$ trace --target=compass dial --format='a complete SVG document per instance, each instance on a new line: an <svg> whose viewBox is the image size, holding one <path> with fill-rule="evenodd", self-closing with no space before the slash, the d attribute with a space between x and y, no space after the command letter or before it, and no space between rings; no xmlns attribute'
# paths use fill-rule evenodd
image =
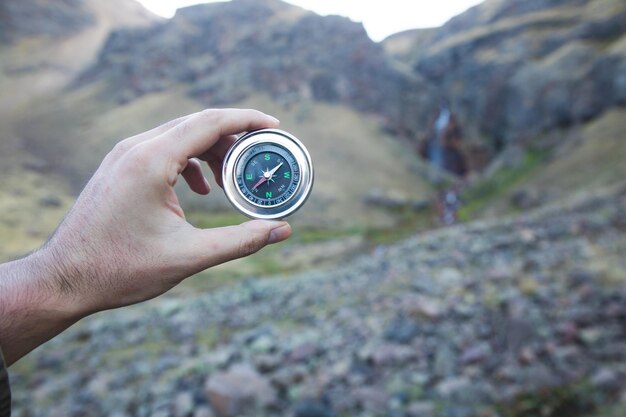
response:
<svg viewBox="0 0 626 417"><path fill-rule="evenodd" d="M264 144L253 148L241 158L243 162L239 164L240 170L237 175L239 189L245 198L253 204L264 207L277 205L283 203L293 196L299 182L299 168L294 156L282 147L272 144Z"/></svg>
<svg viewBox="0 0 626 417"><path fill-rule="evenodd" d="M263 129L246 134L233 145L226 156L223 169L224 187L226 195L233 205L245 214L255 218L274 219L285 217L299 208L304 202L311 191L313 180L312 162L307 150L299 140L286 132L276 129Z"/></svg>

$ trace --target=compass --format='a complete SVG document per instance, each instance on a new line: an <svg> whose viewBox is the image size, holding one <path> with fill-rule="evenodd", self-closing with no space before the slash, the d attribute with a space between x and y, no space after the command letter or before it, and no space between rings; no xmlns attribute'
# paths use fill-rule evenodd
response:
<svg viewBox="0 0 626 417"><path fill-rule="evenodd" d="M281 219L293 213L302 206L310 194L313 183L313 169L311 157L303 144L293 135L278 129L263 129L247 133L233 144L225 156L222 174L225 194L234 207L249 217L260 219Z"/></svg>

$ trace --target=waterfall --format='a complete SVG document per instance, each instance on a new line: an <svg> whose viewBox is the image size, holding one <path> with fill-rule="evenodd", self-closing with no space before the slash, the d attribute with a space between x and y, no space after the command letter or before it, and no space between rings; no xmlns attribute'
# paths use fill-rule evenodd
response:
<svg viewBox="0 0 626 417"><path fill-rule="evenodd" d="M439 115L435 123L435 134L433 140L430 145L429 160L438 168L443 169L444 167L443 155L442 138L445 130L449 122L451 114L447 106L442 105L440 109Z"/></svg>

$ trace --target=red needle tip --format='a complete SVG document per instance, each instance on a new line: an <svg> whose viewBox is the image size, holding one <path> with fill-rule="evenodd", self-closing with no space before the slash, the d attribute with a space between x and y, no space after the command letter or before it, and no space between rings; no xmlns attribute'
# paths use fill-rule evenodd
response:
<svg viewBox="0 0 626 417"><path fill-rule="evenodd" d="M264 177L260 179L252 188L252 189L256 189L259 185L263 184L267 179Z"/></svg>

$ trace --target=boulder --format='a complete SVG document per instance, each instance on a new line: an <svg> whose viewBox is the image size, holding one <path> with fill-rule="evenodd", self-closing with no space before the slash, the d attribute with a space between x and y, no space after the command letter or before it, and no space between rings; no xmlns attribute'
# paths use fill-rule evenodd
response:
<svg viewBox="0 0 626 417"><path fill-rule="evenodd" d="M276 399L274 390L271 385L268 379L261 375L251 367L243 364L232 366L228 371L212 375L206 382L205 388L207 399L216 412L219 417L234 417L246 412L264 408L274 403Z"/></svg>

